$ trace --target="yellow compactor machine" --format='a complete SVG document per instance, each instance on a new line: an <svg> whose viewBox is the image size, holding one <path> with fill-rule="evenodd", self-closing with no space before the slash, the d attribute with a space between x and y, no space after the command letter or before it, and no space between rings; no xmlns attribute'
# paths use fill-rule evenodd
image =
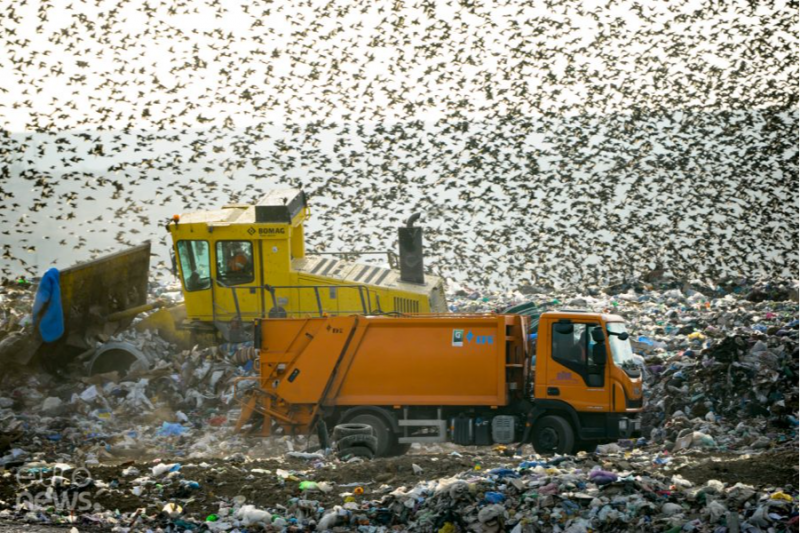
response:
<svg viewBox="0 0 800 533"><path fill-rule="evenodd" d="M260 318L305 317L328 315L367 315L425 313L447 312L443 283L440 277L425 274L423 269L422 228L413 226L418 215L412 216L404 227L398 229L399 253L389 268L355 262L348 259L355 253L307 255L304 240L304 224L310 215L305 194L297 189L271 190L254 205L232 204L217 210L176 215L168 225L176 257L176 272L183 285L188 325L196 330L217 328L229 341L237 342L251 339L253 320Z"/></svg>

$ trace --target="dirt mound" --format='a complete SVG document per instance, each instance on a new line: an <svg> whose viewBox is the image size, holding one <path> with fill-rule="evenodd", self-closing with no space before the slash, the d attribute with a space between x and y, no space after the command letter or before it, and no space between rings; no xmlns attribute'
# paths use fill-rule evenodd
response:
<svg viewBox="0 0 800 533"><path fill-rule="evenodd" d="M767 453L756 456L719 456L711 457L695 465L685 466L678 471L683 477L699 485L706 483L709 479L715 479L731 485L738 482L759 487L783 487L788 485L796 489L798 485L798 449L771 453Z"/></svg>

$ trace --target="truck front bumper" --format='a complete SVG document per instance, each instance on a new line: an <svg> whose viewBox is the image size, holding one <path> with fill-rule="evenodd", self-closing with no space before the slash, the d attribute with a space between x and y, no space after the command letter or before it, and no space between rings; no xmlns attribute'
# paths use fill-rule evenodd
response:
<svg viewBox="0 0 800 533"><path fill-rule="evenodd" d="M637 438L641 436L641 420L637 412L636 414L610 414L608 420L607 431L608 437L613 439L626 438Z"/></svg>

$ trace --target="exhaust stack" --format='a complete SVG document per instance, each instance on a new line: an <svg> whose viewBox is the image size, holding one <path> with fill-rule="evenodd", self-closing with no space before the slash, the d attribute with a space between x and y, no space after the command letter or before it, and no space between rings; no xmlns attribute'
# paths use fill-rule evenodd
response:
<svg viewBox="0 0 800 533"><path fill-rule="evenodd" d="M423 228L419 227L414 227L414 223L421 217L421 213L415 213L408 218L406 222L406 226L398 228L399 255L400 261L400 279L405 282L424 285L423 248L422 242Z"/></svg>

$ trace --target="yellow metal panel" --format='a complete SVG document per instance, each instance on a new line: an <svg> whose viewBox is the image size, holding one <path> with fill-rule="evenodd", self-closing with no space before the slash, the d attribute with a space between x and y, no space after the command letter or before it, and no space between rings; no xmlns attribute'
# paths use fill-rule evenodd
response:
<svg viewBox="0 0 800 533"><path fill-rule="evenodd" d="M299 225L292 228L291 235L291 251L292 259L302 258L305 257L304 229L304 225Z"/></svg>
<svg viewBox="0 0 800 533"><path fill-rule="evenodd" d="M216 276L216 243L221 240L249 240L259 252L254 260L256 278L242 287L250 287L253 291L236 289L241 315L246 318L266 315L276 304L282 306L289 314L298 313L317 316L320 302L325 313L358 313L379 311L386 312L421 313L446 311L441 279L434 276L427 277L425 286L401 282L398 272L376 267L364 270L362 265L328 256L321 260L306 256L303 224L310 214L307 208L300 210L289 223L255 223L255 206L232 205L218 210L181 215L177 223L170 223L169 228L174 244L181 240L203 240L209 243L214 280ZM215 318L227 321L236 315L231 289L222 289L215 282L213 288L191 292L184 289L187 317L207 322ZM289 286L300 285L337 286L342 284L363 286L369 289L367 306L363 305L358 292L351 289L320 289L318 301L315 291L306 289L279 289L275 296L286 300L285 305L274 301L269 291L262 294L264 286ZM313 270L323 260L327 261L319 273ZM431 298L436 304L431 308Z"/></svg>
<svg viewBox="0 0 800 533"><path fill-rule="evenodd" d="M82 332L96 320L101 320L109 314L145 304L147 297L147 288L151 247L148 241L140 245L90 261L78 264L60 271L59 279L66 330L77 333ZM133 317L122 321L121 327L129 324Z"/></svg>

